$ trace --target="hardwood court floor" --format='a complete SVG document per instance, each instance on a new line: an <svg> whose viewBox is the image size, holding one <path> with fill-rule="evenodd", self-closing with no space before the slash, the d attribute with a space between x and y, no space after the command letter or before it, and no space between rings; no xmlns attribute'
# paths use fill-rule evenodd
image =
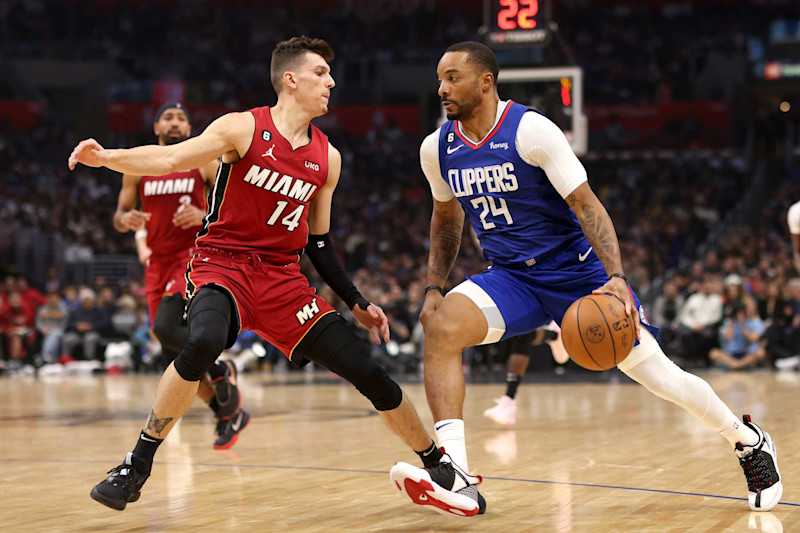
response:
<svg viewBox="0 0 800 533"><path fill-rule="evenodd" d="M212 413L198 402L165 442L140 500L119 513L90 500L89 491L131 449L155 391L156 376L69 377L48 379L0 379L0 531L325 531L635 532L800 531L800 436L796 424L800 375L725 374L705 376L736 413L750 412L776 439L785 486L783 501L772 513L751 513L746 505L746 485L735 456L726 442L679 409L630 384L523 384L519 393L519 414L516 427L500 427L481 415L503 391L503 384L468 385L465 413L472 471L485 475L481 489L488 503L487 515L470 519L442 516L399 499L390 487L387 471L396 460L418 461L381 423L367 402L347 384L302 384L303 377L242 376L245 404L254 418L235 447L225 453L212 450ZM431 422L420 384L405 386L430 428Z"/></svg>

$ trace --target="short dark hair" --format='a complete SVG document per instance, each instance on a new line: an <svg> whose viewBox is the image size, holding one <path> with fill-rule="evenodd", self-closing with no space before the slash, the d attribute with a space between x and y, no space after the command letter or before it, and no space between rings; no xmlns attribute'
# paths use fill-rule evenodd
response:
<svg viewBox="0 0 800 533"><path fill-rule="evenodd" d="M305 36L299 36L278 43L272 53L270 71L271 82L277 94L281 92L283 74L288 70L295 67L298 60L303 58L306 52L310 52L315 53L323 57L326 62L331 62L334 58L334 53L330 46L324 39L312 38Z"/></svg>
<svg viewBox="0 0 800 533"><path fill-rule="evenodd" d="M445 52L466 52L468 55L468 61L472 63L483 72L490 72L493 76L495 85L496 85L499 73L499 64L493 51L487 46L481 43L474 41L465 41L449 46Z"/></svg>

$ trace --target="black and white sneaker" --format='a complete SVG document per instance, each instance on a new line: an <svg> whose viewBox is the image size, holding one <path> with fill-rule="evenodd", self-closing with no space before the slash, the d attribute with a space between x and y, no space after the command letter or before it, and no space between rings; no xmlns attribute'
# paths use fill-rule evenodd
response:
<svg viewBox="0 0 800 533"><path fill-rule="evenodd" d="M402 495L408 496L414 504L428 506L440 513L467 517L485 513L486 503L484 499L479 493L477 487L482 481L481 476L472 476L453 463L449 455L444 454L438 465L429 469L420 468L407 463L401 462L395 464L390 471L390 479L394 488Z"/></svg>
<svg viewBox="0 0 800 533"><path fill-rule="evenodd" d="M243 410L239 409L235 415L227 419L219 419L217 425L217 431L218 437L213 445L214 449L221 450L230 448L237 442L239 433L246 428L250 420L250 415Z"/></svg>
<svg viewBox="0 0 800 533"><path fill-rule="evenodd" d="M233 383L238 382L237 378L238 374L235 365L229 360L223 359L218 362L226 367L224 375L210 380L215 389L217 403L219 407L218 417L222 419L228 419L237 414L241 406L241 397L238 385Z"/></svg>
<svg viewBox="0 0 800 533"><path fill-rule="evenodd" d="M128 503L137 501L141 495L140 491L150 473L143 473L132 466L132 453L128 452L123 463L109 471L109 477L95 486L91 492L91 498L113 509L123 511Z"/></svg>
<svg viewBox="0 0 800 533"><path fill-rule="evenodd" d="M775 445L770 435L751 421L750 415L743 415L743 422L759 435L759 440L755 445L749 446L744 445L740 442L736 444L735 450L746 478L748 489L748 499L751 510L756 511L769 511L779 503L783 491L783 487L777 463L777 454Z"/></svg>

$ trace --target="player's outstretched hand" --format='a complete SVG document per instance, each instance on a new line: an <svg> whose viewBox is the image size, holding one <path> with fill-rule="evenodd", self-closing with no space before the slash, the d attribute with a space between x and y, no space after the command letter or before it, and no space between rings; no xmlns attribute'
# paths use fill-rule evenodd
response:
<svg viewBox="0 0 800 533"><path fill-rule="evenodd" d="M356 319L369 331L371 340L376 344L380 344L382 339L388 343L390 339L388 321L387 317L381 308L374 304L370 303L366 309L362 309L357 303L351 310Z"/></svg>
<svg viewBox="0 0 800 533"><path fill-rule="evenodd" d="M172 221L175 226L185 230L197 226L203 225L203 219L207 212L193 205L181 205L176 211L173 217Z"/></svg>
<svg viewBox="0 0 800 533"><path fill-rule="evenodd" d="M99 167L103 166L101 159L104 149L95 139L87 139L80 142L74 149L70 155L68 162L69 169L74 170L79 162L90 167Z"/></svg>
<svg viewBox="0 0 800 533"><path fill-rule="evenodd" d="M640 339L640 327L639 314L631 293L627 284L623 279L617 277L613 277L605 284L592 292L595 294L610 294L616 297L624 304L626 313L632 322L635 329L636 339Z"/></svg>

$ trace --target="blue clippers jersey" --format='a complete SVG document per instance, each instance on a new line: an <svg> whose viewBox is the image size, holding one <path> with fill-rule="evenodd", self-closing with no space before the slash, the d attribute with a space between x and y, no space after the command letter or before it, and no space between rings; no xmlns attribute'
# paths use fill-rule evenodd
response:
<svg viewBox="0 0 800 533"><path fill-rule="evenodd" d="M528 261L546 256L584 238L576 216L551 184L544 171L523 161L517 151L515 142L518 125L524 113L532 110L510 100L494 128L480 144L476 145L463 136L454 121L448 121L441 127L439 141L439 162L442 176L447 182L465 211L481 242L484 258L499 264Z"/></svg>

